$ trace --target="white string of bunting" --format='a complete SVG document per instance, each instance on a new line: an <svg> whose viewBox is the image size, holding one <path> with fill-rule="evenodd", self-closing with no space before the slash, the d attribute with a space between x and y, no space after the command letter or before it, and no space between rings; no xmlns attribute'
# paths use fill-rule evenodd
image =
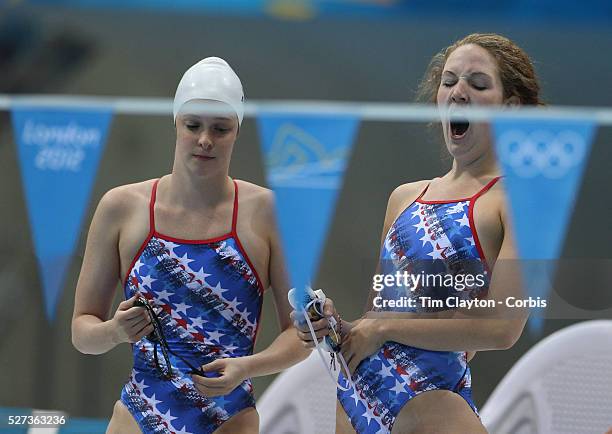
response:
<svg viewBox="0 0 612 434"><path fill-rule="evenodd" d="M245 102L245 117L255 117L263 113L280 113L288 115L304 114L309 115L351 116L364 121L404 121L427 122L440 120L440 110L433 104L365 102L349 102L314 100L253 100ZM156 115L163 116L172 114L172 98L149 98L97 96L55 95L18 95L0 94L0 110L9 110L16 107L90 109L111 110L114 114L137 115ZM514 119L521 118L567 120L579 119L592 122L599 125L612 125L612 108L606 107L549 106L545 107L526 106L518 108L471 106L461 110L460 117L468 117L474 121L484 121L493 119ZM218 111L202 106L202 112L214 114ZM459 115L450 112L449 116Z"/></svg>

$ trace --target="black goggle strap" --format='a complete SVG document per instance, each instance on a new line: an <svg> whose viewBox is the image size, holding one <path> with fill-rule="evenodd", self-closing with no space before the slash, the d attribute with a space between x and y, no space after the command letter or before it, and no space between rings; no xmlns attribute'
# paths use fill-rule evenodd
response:
<svg viewBox="0 0 612 434"><path fill-rule="evenodd" d="M161 323L157 315L149 303L143 300L142 306L146 309L154 328L153 334L155 338L154 341L154 361L157 368L165 377L170 378L172 375L172 367L167 350L168 345L167 344ZM158 343L161 348L164 359L166 363L166 371L164 371L159 363L157 352L157 347Z"/></svg>
<svg viewBox="0 0 612 434"><path fill-rule="evenodd" d="M199 368L195 368L191 363L182 357L178 355L173 352L168 348L167 347L167 351L174 356L179 359L186 365L187 365L190 370L189 372L190 374L194 374L202 376L204 376L204 372Z"/></svg>
<svg viewBox="0 0 612 434"><path fill-rule="evenodd" d="M202 370L193 366L190 362L186 360L182 357L171 351L165 337L161 323L156 313L150 305L147 302L144 307L146 308L152 321L154 328L154 332L158 342L155 341L154 350L154 358L157 368L167 377L172 377L172 367L168 353L169 353L179 359L189 367L191 374L196 374L201 376L205 375ZM169 372L164 372L159 364L157 353L157 343L161 348Z"/></svg>

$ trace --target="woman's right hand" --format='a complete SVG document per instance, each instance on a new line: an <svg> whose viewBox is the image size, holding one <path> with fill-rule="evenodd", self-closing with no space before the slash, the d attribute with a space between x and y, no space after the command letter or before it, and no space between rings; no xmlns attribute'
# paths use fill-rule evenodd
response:
<svg viewBox="0 0 612 434"><path fill-rule="evenodd" d="M117 344L125 342L134 343L138 341L147 335L153 332L154 328L146 308L133 306L137 297L136 295L120 303L111 321L114 340Z"/></svg>
<svg viewBox="0 0 612 434"><path fill-rule="evenodd" d="M318 341L320 343L324 337L330 333L328 318L334 317L339 321L339 317L334 306L333 300L330 298L326 298L323 308L324 317L316 321L312 321L311 323ZM294 325L297 330L297 334L305 348L314 348L315 344L311 333L307 323L302 313L295 310L293 310L290 315Z"/></svg>

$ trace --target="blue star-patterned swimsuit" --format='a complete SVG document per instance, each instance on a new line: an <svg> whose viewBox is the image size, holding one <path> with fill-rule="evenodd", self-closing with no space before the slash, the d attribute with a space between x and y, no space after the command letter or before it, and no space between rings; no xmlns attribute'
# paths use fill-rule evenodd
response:
<svg viewBox="0 0 612 434"><path fill-rule="evenodd" d="M157 351L158 365L166 366L159 345L155 346L147 337L133 344L133 370L121 393L121 399L144 433L212 433L223 423L243 409L255 406L250 378L224 397L208 398L199 393L190 377L190 369L181 358L198 368L218 358L239 357L252 354L262 306L263 290L260 280L237 236L238 186L234 180L234 205L231 231L226 235L207 240L181 240L158 233L155 228L154 207L158 180L154 182L150 203L150 232L136 255L125 279L124 289L126 300L137 293L146 298L158 314L170 353L172 376L167 380L156 366L153 351Z"/></svg>
<svg viewBox="0 0 612 434"><path fill-rule="evenodd" d="M474 226L473 213L475 201L495 184L499 178L495 178L476 194L469 198L450 201L427 201L421 199L427 189L400 214L387 233L381 250L380 265L381 273L395 275L398 271L403 275L404 271L413 276L431 276L428 280L401 282L385 288L378 294L381 298L380 302L407 298L415 300L413 307L374 309L380 311L430 312L450 309L445 304L457 305L457 299L464 300L485 297L488 291L489 274L484 255ZM395 419L404 405L419 393L437 389L450 390L462 396L477 414L476 408L471 397L471 376L466 352L431 351L387 341L379 351L361 362L352 377L356 390L352 389L345 377L340 373L339 382L349 391L338 390L338 398L357 433L363 434L391 432ZM421 297L429 297L444 303L444 307L432 307L433 302L425 303ZM474 276L461 284L462 276Z"/></svg>

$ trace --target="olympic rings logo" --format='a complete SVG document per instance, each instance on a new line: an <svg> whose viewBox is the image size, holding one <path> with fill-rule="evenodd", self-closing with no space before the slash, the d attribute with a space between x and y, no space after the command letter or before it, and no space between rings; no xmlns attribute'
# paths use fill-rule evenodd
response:
<svg viewBox="0 0 612 434"><path fill-rule="evenodd" d="M557 179L565 175L573 167L579 164L585 157L587 145L583 137L573 131L563 130L555 134L549 131L539 130L527 133L519 130L511 130L502 134L498 141L497 151L500 161L508 165L521 177L530 178L541 175L547 178Z"/></svg>

